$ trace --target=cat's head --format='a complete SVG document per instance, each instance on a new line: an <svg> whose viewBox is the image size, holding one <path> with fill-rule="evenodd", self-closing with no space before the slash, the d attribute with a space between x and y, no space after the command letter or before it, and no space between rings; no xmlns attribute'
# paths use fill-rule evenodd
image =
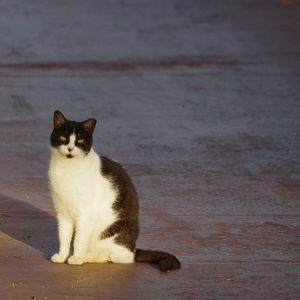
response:
<svg viewBox="0 0 300 300"><path fill-rule="evenodd" d="M70 121L64 117L64 115L59 111L55 111L53 119L54 123L54 128L51 135L51 145L54 151L60 154L64 157L69 159L75 157L82 157L88 154L91 149L93 141L92 135L96 124L97 123L96 119L91 118L87 120L82 122Z"/></svg>

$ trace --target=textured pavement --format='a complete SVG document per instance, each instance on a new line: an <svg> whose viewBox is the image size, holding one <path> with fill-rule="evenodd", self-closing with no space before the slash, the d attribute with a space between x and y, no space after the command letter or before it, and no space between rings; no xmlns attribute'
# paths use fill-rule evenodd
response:
<svg viewBox="0 0 300 300"><path fill-rule="evenodd" d="M286 1L287 6L275 1L246 0L206 1L199 0L157 1L49 1L12 1L0 3L0 253L0 299L185 299L300 299L300 44L300 1ZM52 129L52 113L59 108L69 119L82 120L92 117L98 119L95 135L95 150L122 163L132 177L140 197L140 212L141 232L137 247L164 250L175 254L182 261L182 269L165 274L149 264L120 265L116 264L94 264L75 266L51 264L49 258L57 248L56 222L47 184L47 172L49 157L49 136Z"/></svg>

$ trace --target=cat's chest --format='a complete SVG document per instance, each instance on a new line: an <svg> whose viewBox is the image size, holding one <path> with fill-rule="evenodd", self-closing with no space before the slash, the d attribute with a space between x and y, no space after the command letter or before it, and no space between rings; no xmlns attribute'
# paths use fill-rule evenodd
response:
<svg viewBox="0 0 300 300"><path fill-rule="evenodd" d="M67 166L53 166L51 172L50 179L52 184L52 188L57 192L66 195L70 194L74 195L74 194L79 196L82 194L90 195L93 193L97 192L97 187L100 183L99 174L90 171L84 168L74 168Z"/></svg>
<svg viewBox="0 0 300 300"><path fill-rule="evenodd" d="M101 175L99 170L92 167L80 166L81 165L73 166L66 166L58 164L51 164L49 172L49 177L52 190L65 205L82 206L91 205L95 204L103 210L110 209L116 198L117 193L114 189L110 181L103 177Z"/></svg>
<svg viewBox="0 0 300 300"><path fill-rule="evenodd" d="M100 162L97 155L93 157L87 157L89 161L84 160L81 164L80 161L63 161L53 157L50 162L49 169L49 181L55 207L60 213L68 216L75 222L80 218L84 217L89 221L98 223L98 231L112 224L116 220L117 215L113 208L113 205L118 197L118 192L110 178L103 176L101 172Z"/></svg>
<svg viewBox="0 0 300 300"><path fill-rule="evenodd" d="M102 200L102 202L109 200L113 202L113 199L103 199L107 193L107 191L111 188L104 178L102 178L99 171L87 166L83 165L78 165L74 166L70 165L64 165L54 164L50 166L49 174L50 176L51 189L62 201L66 202L71 201L74 203L83 204L97 200Z"/></svg>

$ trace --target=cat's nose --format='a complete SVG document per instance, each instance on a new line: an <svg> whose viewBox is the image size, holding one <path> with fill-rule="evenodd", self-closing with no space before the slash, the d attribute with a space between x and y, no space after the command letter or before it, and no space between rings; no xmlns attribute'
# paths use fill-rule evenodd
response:
<svg viewBox="0 0 300 300"><path fill-rule="evenodd" d="M72 148L68 147L68 151L70 152L75 148Z"/></svg>

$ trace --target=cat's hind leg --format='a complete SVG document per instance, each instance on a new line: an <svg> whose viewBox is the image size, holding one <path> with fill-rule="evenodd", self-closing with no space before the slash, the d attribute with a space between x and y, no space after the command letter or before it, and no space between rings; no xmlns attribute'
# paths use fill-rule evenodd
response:
<svg viewBox="0 0 300 300"><path fill-rule="evenodd" d="M138 229L137 225L133 222L126 220L118 220L106 229L101 235L103 242L108 241L110 242L109 249L109 257L111 262L120 263L134 263L134 253L131 249L135 249L135 242L137 238L138 234Z"/></svg>
<svg viewBox="0 0 300 300"><path fill-rule="evenodd" d="M134 252L130 250L123 246L116 244L114 244L110 250L110 261L114 263L133 263L134 261Z"/></svg>
<svg viewBox="0 0 300 300"><path fill-rule="evenodd" d="M111 237L103 239L98 240L95 246L92 251L89 252L88 257L88 262L95 262L100 263L104 262L123 263L133 263L134 261L134 253L130 250L124 246L120 245L119 244L115 242L115 236L111 236Z"/></svg>
<svg viewBox="0 0 300 300"><path fill-rule="evenodd" d="M109 260L108 256L99 254L88 253L86 256L86 261L89 263L102 263L109 262Z"/></svg>

